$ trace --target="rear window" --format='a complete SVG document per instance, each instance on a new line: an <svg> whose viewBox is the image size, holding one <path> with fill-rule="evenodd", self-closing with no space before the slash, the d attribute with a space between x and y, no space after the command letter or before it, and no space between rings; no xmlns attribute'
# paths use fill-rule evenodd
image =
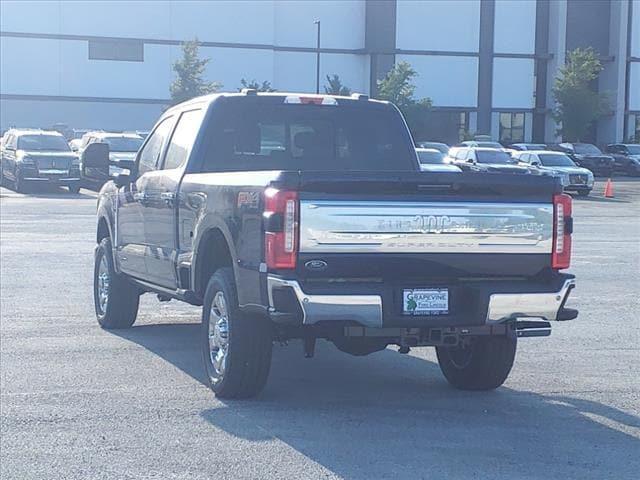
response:
<svg viewBox="0 0 640 480"><path fill-rule="evenodd" d="M421 164L444 164L444 156L441 152L437 151L424 151L417 150L418 157Z"/></svg>
<svg viewBox="0 0 640 480"><path fill-rule="evenodd" d="M416 155L400 115L393 109L384 107L345 105L318 105L282 104L282 99L275 97L262 102L232 102L224 108L223 128L217 128L205 158L204 171L248 171L271 170L333 171L417 171Z"/></svg>
<svg viewBox="0 0 640 480"><path fill-rule="evenodd" d="M512 158L508 153L502 151L494 150L477 150L476 155L478 163L487 164L508 164L515 163Z"/></svg>

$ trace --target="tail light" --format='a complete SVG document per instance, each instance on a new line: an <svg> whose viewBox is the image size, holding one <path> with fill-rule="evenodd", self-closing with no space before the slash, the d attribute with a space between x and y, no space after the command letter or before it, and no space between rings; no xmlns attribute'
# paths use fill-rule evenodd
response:
<svg viewBox="0 0 640 480"><path fill-rule="evenodd" d="M555 194L553 197L554 219L553 234L552 260L552 269L564 269L570 267L571 249L571 235L573 230L572 207L572 202L571 197L565 194Z"/></svg>
<svg viewBox="0 0 640 480"><path fill-rule="evenodd" d="M268 268L277 269L294 269L296 265L298 245L298 194L294 191L283 191L268 187L265 192L265 209L264 213L265 225L265 255Z"/></svg>

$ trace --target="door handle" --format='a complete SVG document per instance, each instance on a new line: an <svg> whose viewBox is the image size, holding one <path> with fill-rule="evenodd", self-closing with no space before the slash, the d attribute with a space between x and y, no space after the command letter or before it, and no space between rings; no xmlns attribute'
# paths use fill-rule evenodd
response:
<svg viewBox="0 0 640 480"><path fill-rule="evenodd" d="M160 195L161 199L169 206L173 206L176 196L174 192L162 192Z"/></svg>

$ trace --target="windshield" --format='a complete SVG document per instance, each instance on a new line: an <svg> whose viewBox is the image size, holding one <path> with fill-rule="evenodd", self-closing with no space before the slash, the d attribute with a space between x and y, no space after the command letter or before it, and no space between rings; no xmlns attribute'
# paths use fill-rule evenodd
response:
<svg viewBox="0 0 640 480"><path fill-rule="evenodd" d="M590 144L589 144L574 144L574 150L576 154L589 155L599 155L603 153L594 145Z"/></svg>
<svg viewBox="0 0 640 480"><path fill-rule="evenodd" d="M543 166L575 166L575 164L568 156L563 154L559 155L547 154L539 154L538 156Z"/></svg>
<svg viewBox="0 0 640 480"><path fill-rule="evenodd" d="M286 170L317 171L414 171L418 169L415 150L401 117L396 111L386 107L365 104L361 106L348 104L333 106L283 104L279 97L265 97L252 102L229 102L224 108L229 110L224 127L214 130L204 169L234 171Z"/></svg>
<svg viewBox="0 0 640 480"><path fill-rule="evenodd" d="M627 149L630 155L640 155L640 145L627 145Z"/></svg>
<svg viewBox="0 0 640 480"><path fill-rule="evenodd" d="M421 164L443 164L444 155L440 152L436 151L423 151L417 150L418 157Z"/></svg>
<svg viewBox="0 0 640 480"><path fill-rule="evenodd" d="M476 155L478 163L487 164L511 164L515 163L509 154L505 152L496 150L495 151L487 150L477 150Z"/></svg>
<svg viewBox="0 0 640 480"><path fill-rule="evenodd" d="M23 135L18 138L17 148L21 150L32 151L71 151L64 137L55 135L43 135L39 134L37 135Z"/></svg>
<svg viewBox="0 0 640 480"><path fill-rule="evenodd" d="M546 148L547 147L543 144L526 144L521 147L525 150L545 150Z"/></svg>
<svg viewBox="0 0 640 480"><path fill-rule="evenodd" d="M129 137L105 137L104 141L109 144L110 151L115 152L137 152L142 144L143 140L141 138Z"/></svg>

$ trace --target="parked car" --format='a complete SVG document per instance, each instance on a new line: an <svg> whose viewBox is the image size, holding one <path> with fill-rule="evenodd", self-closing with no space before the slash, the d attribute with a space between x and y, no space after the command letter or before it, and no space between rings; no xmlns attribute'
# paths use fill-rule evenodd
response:
<svg viewBox="0 0 640 480"><path fill-rule="evenodd" d="M449 152L450 146L444 143L424 141L421 141L416 143L417 148L431 149L435 149L445 155Z"/></svg>
<svg viewBox="0 0 640 480"><path fill-rule="evenodd" d="M104 185L98 197L94 284L95 311L103 328L128 328L136 321L140 294L151 291L164 300L174 299L203 306L200 339L207 381L218 397L253 397L266 385L273 343L301 338L307 358L313 356L316 339L328 339L347 354L366 355L396 344L402 354L417 346L435 346L439 363L447 380L457 388L474 390L493 389L504 383L513 365L518 337L549 335L551 320L573 320L579 313L564 306L575 283L574 276L560 271L569 267L571 251L571 198L564 194L557 178L545 176L419 172L412 138L399 111L393 105L356 95L350 98L302 94L244 92L208 95L172 107L164 112L139 153L130 175L122 175ZM82 167L108 172L108 152L99 152L97 143L86 148Z"/></svg>
<svg viewBox="0 0 640 480"><path fill-rule="evenodd" d="M77 151L79 155L92 143L107 143L109 147L109 157L110 161L109 174L110 178L124 173L128 173L135 159L137 153L144 140L138 134L132 133L119 133L99 131L89 132L83 136L82 143ZM88 178L83 178L83 184L93 187L101 188L102 183L97 183Z"/></svg>
<svg viewBox="0 0 640 480"><path fill-rule="evenodd" d="M12 183L16 191L23 192L28 184L40 184L45 183L65 186L73 193L77 193L80 188L79 158L72 153L63 135L55 131L51 131L27 129L12 129L8 133L2 153L0 164L0 177L4 183L7 179Z"/></svg>
<svg viewBox="0 0 640 480"><path fill-rule="evenodd" d="M534 167L561 176L565 191L572 191L577 193L582 196L587 196L591 192L594 182L594 177L591 171L583 167L579 167L573 162L569 156L561 152L541 150L539 151L524 151L515 153L514 158L518 159L521 164Z"/></svg>
<svg viewBox="0 0 640 480"><path fill-rule="evenodd" d="M493 148L475 147L459 147L454 150L454 157L449 160L463 170L481 172L494 172L524 174L533 173L535 171L526 166L521 165L507 152Z"/></svg>
<svg viewBox="0 0 640 480"><path fill-rule="evenodd" d="M596 175L609 176L614 172L615 161L612 156L603 154L601 150L594 145L585 143L563 143L559 144L553 144L549 145L549 149L566 153L578 166L586 168Z"/></svg>
<svg viewBox="0 0 640 480"><path fill-rule="evenodd" d="M68 142L69 144L70 149L74 152L79 152L82 145L83 140L80 138L75 138L77 139L73 139Z"/></svg>
<svg viewBox="0 0 640 480"><path fill-rule="evenodd" d="M503 145L498 142L490 141L483 141L474 140L470 141L464 141L456 146L463 147L469 147L467 148L477 147L497 149L501 150L505 148Z"/></svg>
<svg viewBox="0 0 640 480"><path fill-rule="evenodd" d="M525 143L515 143L517 144L513 144L509 145L509 149L519 151L536 150L538 151L547 150L547 146L545 144Z"/></svg>
<svg viewBox="0 0 640 480"><path fill-rule="evenodd" d="M441 152L435 149L421 148L416 148L421 171L438 172L461 172L461 169L457 166L444 162L445 155Z"/></svg>
<svg viewBox="0 0 640 480"><path fill-rule="evenodd" d="M628 175L632 175L636 176L640 175L640 144L611 144L606 147L606 152L613 157L615 162L615 170Z"/></svg>

